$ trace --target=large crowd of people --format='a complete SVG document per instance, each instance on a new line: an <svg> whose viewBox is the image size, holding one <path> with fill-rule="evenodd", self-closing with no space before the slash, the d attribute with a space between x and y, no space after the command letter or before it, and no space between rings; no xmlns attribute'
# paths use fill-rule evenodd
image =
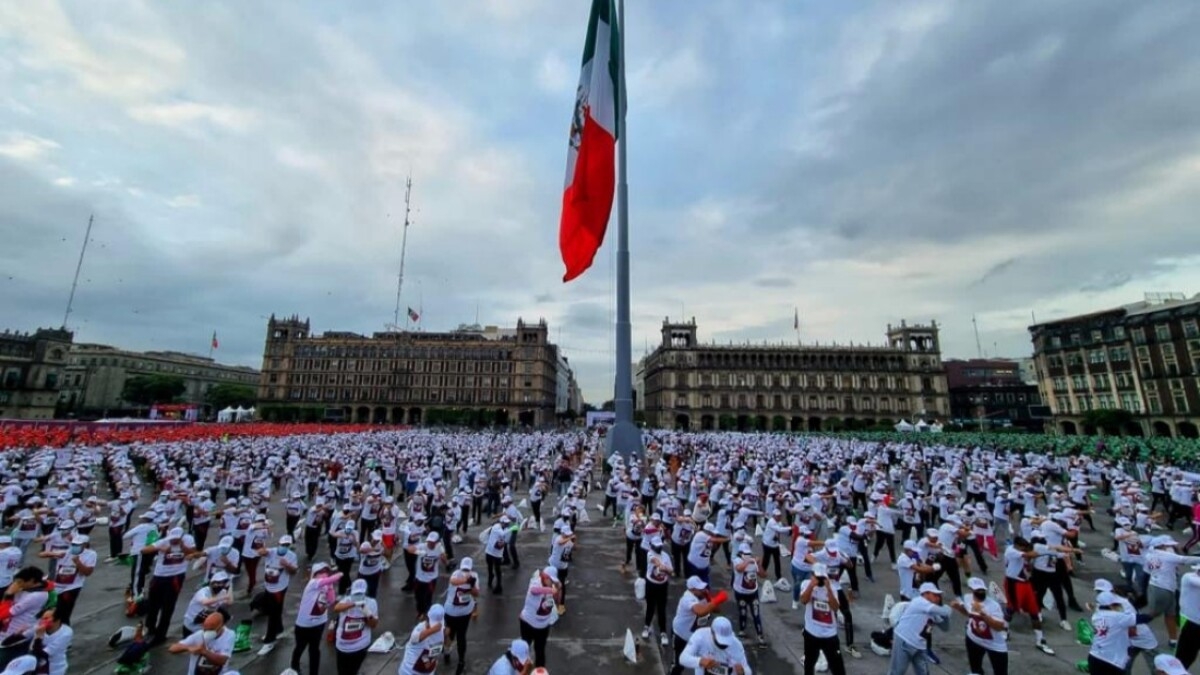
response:
<svg viewBox="0 0 1200 675"><path fill-rule="evenodd" d="M507 586L525 598L488 675L527 674L549 667L547 641L566 609L578 540L620 527L625 539L623 571L636 583L642 643L662 645L673 674L752 673L755 649L769 643L761 603L777 592L804 625L791 643L803 649L803 672L845 673L844 657L863 658L866 650L889 658L889 673L927 672L952 615L959 614L971 672L1006 675L1009 633L1030 631L1037 650L1054 655L1057 627L1073 641L1087 628L1090 673L1126 673L1140 654L1153 672L1186 673L1200 649L1200 558L1187 555L1200 540L1199 476L1166 461L1141 469L1100 443L1084 452L993 446L971 436L873 437L716 432L648 432L631 460L607 456L597 430L532 433L354 429L287 435L280 424L266 433L189 432L179 437L111 438L12 448L0 455L0 493L9 534L0 536L0 569L6 591L0 606L0 670L66 674L75 606L100 566L128 563L127 615L138 617L138 628L114 636L121 672L140 673L154 649L187 656L188 675L230 673L243 652L266 656L290 636L290 670L313 675L331 658L338 675L359 674L367 654L387 633L398 635L400 675L466 669L473 617ZM885 629L861 635L860 582L895 573L899 589ZM381 620L380 605L391 600L385 579L395 579L412 598L412 618ZM1079 533L1086 527L1111 542L1102 553L1086 549ZM232 616L235 597L248 598L253 617ZM531 529L550 534L534 551L521 533ZM1076 574L1086 564L1094 581L1086 590ZM1160 621L1168 641L1160 645L1151 626ZM1181 525L1190 528L1183 542L1169 534Z"/></svg>

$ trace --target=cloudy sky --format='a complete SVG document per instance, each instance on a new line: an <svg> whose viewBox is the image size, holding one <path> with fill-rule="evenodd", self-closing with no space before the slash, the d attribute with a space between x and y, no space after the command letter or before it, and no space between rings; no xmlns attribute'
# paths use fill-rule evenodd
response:
<svg viewBox="0 0 1200 675"><path fill-rule="evenodd" d="M427 331L479 321L500 326L543 317L578 369L587 400L612 397L613 256L607 245L584 278L563 286L556 235L568 132L588 0L490 0L276 3L0 2L0 317L12 329L60 325L88 214L97 218L70 325L80 341L204 353L215 329L222 361L259 366L267 315L299 313L317 330L381 331L394 310L405 175L413 173L415 220L409 238L403 304L422 308ZM784 2L777 0L631 1L627 34L635 356L654 344L664 315L696 317L703 340L795 341L792 312L799 308L803 341L880 342L887 322L937 319L947 356L974 356L973 314L988 353L1026 355L1031 313L1044 320L1136 300L1146 291L1200 292L1200 4L1189 1Z"/></svg>

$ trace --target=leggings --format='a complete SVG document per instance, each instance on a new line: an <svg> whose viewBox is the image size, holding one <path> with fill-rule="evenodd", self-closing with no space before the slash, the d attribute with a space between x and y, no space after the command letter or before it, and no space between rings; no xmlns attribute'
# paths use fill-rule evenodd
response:
<svg viewBox="0 0 1200 675"><path fill-rule="evenodd" d="M550 629L549 627L538 629L533 627L524 620L520 620L520 637L528 643L534 652L535 662L534 666L540 668L545 666L546 659L545 654L545 649Z"/></svg>
<svg viewBox="0 0 1200 675"><path fill-rule="evenodd" d="M738 614L738 621L739 631L744 632L746 627L748 614L752 618L755 630L760 638L763 636L763 632L759 601L757 593L745 593L735 592Z"/></svg>
<svg viewBox="0 0 1200 675"><path fill-rule="evenodd" d="M886 543L890 558L892 563L896 563L895 540L895 534L887 532L877 531L873 555L876 559Z"/></svg>
<svg viewBox="0 0 1200 675"><path fill-rule="evenodd" d="M649 628L656 615L658 619L658 626L660 633L666 634L668 594L668 584L664 583L660 584L647 582L646 587L646 608L644 626Z"/></svg>
<svg viewBox="0 0 1200 675"><path fill-rule="evenodd" d="M1048 589L1052 595L1061 621L1065 621L1067 617L1067 605L1061 584L1056 573L1034 569L1031 580L1039 609L1044 612L1045 608L1044 601L1044 595Z"/></svg>
<svg viewBox="0 0 1200 675"><path fill-rule="evenodd" d="M974 642L969 638L965 638L970 673L983 674L983 662L986 655L992 667L993 675L1008 675L1008 653L990 650Z"/></svg>
<svg viewBox="0 0 1200 675"><path fill-rule="evenodd" d="M364 661L369 650L365 648L354 652L349 652L337 651L336 655L337 675L359 675Z"/></svg>
<svg viewBox="0 0 1200 675"><path fill-rule="evenodd" d="M1190 548L1200 542L1200 523L1194 523L1192 525L1192 537L1184 544L1183 549L1184 554L1187 555Z"/></svg>
<svg viewBox="0 0 1200 675"><path fill-rule="evenodd" d="M465 657L467 649L467 633L471 621L471 617L468 613L467 615L457 616L445 615L446 626L450 629L450 638L456 645L460 670L465 664Z"/></svg>
<svg viewBox="0 0 1200 675"><path fill-rule="evenodd" d="M494 590L498 593L502 591L502 558L497 556L485 555L488 574L488 585L489 589L493 589L493 579L495 582Z"/></svg>

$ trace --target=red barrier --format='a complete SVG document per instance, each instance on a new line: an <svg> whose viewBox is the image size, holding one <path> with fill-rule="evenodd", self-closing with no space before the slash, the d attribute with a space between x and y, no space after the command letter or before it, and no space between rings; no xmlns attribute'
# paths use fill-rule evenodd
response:
<svg viewBox="0 0 1200 675"><path fill-rule="evenodd" d="M62 420L46 421L22 420L0 420L0 449L50 447L61 447L71 444L93 445L191 441L241 437L274 437L311 434L350 433L400 429L408 427L386 427L374 425L328 424L287 424L258 422L229 424L210 424L137 420L105 422L82 422Z"/></svg>

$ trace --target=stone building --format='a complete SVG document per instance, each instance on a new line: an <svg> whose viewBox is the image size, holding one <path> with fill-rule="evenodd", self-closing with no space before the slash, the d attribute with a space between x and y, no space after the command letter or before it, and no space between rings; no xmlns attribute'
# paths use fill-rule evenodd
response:
<svg viewBox="0 0 1200 675"><path fill-rule="evenodd" d="M259 410L265 419L323 419L382 424L462 423L466 424L547 426L554 424L558 389L559 347L550 343L545 320L530 325L519 319L515 329L469 326L446 332L382 331L368 336L343 331L312 335L309 321L294 317L278 319L272 316L268 323L259 393Z"/></svg>
<svg viewBox="0 0 1200 675"><path fill-rule="evenodd" d="M172 351L135 351L102 344L76 344L71 349L61 396L64 406L76 417L107 416L134 412L132 404L122 399L126 381L137 376L167 375L181 378L186 386L184 391L178 402L200 405L206 417L216 413L204 407L208 390L219 384L238 384L257 388L259 381L259 372L251 367L222 364L209 357Z"/></svg>
<svg viewBox="0 0 1200 675"><path fill-rule="evenodd" d="M1128 411L1134 419L1121 432L1136 435L1197 437L1200 414L1200 294L1188 298L1181 294L1148 294L1145 301L1030 326L1040 390L1053 415L1054 429L1063 434L1094 433L1088 418L1089 411L1119 409Z"/></svg>
<svg viewBox="0 0 1200 675"><path fill-rule="evenodd" d="M1043 407L1037 385L1022 381L1022 366L1018 360L1002 359L949 359L943 362L946 370L952 421L970 428L1017 427L1039 433L1043 432Z"/></svg>
<svg viewBox="0 0 1200 675"><path fill-rule="evenodd" d="M699 342L695 319L686 323L663 322L661 344L645 358L641 369L648 426L706 430L722 428L792 431L866 428L892 424L901 419L945 420L949 414L946 377L941 360L937 324L888 326L886 346L706 344Z"/></svg>
<svg viewBox="0 0 1200 675"><path fill-rule="evenodd" d="M54 419L73 334L65 329L39 329L32 333L13 332L6 330L0 335L0 419Z"/></svg>

